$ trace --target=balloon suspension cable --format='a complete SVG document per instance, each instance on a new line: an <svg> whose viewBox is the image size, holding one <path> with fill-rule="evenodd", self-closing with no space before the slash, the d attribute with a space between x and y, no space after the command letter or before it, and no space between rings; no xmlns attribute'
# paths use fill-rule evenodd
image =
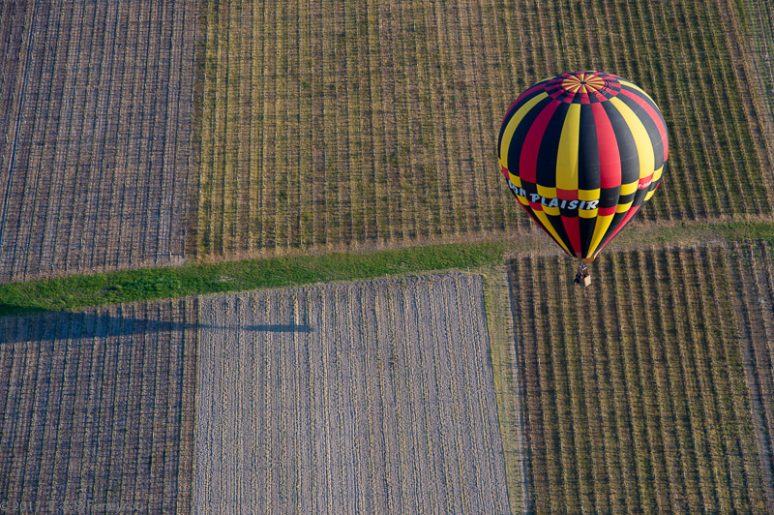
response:
<svg viewBox="0 0 774 515"><path fill-rule="evenodd" d="M591 277L589 267L587 263L581 263L578 268L574 281L575 283L580 285L584 287L588 287L591 283Z"/></svg>

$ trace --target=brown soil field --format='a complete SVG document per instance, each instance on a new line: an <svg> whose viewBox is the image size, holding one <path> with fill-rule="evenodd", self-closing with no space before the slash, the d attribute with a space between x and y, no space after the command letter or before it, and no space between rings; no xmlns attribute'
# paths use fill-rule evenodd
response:
<svg viewBox="0 0 774 515"><path fill-rule="evenodd" d="M348 513L365 512L411 513L430 512L507 513L508 509L504 463L490 359L482 280L479 276L451 275L376 281L205 298L201 299L201 331L197 386L194 510L201 513L254 512Z"/></svg>
<svg viewBox="0 0 774 515"><path fill-rule="evenodd" d="M640 216L653 220L700 219L717 216L772 214L773 157L766 149L766 99L754 84L758 79L745 59L748 49L740 3L728 0L656 2L551 0L526 0L512 7L493 0L448 2L417 0L396 4L375 1L341 2L327 8L318 3L300 0L276 6L261 0L212 1L208 2L202 120L198 252L213 256L259 254L295 247L316 246L326 248L460 238L464 235L528 230L528 217L518 214L496 168L495 144L501 118L510 101L528 84L566 69L605 69L631 79L650 92L664 112L671 134L670 168L663 188Z"/></svg>
<svg viewBox="0 0 774 515"><path fill-rule="evenodd" d="M0 513L172 512L190 510L196 335L195 327L196 307L192 300L115 307L82 313L53 313L0 319Z"/></svg>
<svg viewBox="0 0 774 515"><path fill-rule="evenodd" d="M26 2L2 2L0 22L0 282L72 272L180 262L184 255L189 199L189 172L193 169L191 144L194 97L194 47L198 29L198 4L193 0L97 2L78 1Z"/></svg>
<svg viewBox="0 0 774 515"><path fill-rule="evenodd" d="M620 513L629 510L652 512L697 512L704 511L764 513L774 508L772 485L772 345L774 330L771 317L774 293L771 245L761 243L727 244L710 242L704 245L646 249L602 255L594 267L594 284L585 290L573 285L571 263L559 257L529 256L513 259L509 269L516 349L523 367L523 386L526 393L526 430L530 454L530 480L536 510L545 512L563 509Z"/></svg>

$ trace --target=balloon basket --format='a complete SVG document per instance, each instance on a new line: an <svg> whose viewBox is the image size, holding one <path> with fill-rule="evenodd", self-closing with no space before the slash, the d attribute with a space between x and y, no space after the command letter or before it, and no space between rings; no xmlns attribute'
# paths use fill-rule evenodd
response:
<svg viewBox="0 0 774 515"><path fill-rule="evenodd" d="M574 281L577 284L585 288L591 285L591 278L589 268L585 263L579 265Z"/></svg>

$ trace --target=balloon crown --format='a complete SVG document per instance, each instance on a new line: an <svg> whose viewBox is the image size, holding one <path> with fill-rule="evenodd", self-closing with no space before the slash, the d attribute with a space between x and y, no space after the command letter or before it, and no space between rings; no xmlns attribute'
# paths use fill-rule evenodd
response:
<svg viewBox="0 0 774 515"><path fill-rule="evenodd" d="M566 72L541 82L546 93L552 98L567 103L577 103L586 104L604 102L618 95L621 89L620 77L603 71L575 71Z"/></svg>

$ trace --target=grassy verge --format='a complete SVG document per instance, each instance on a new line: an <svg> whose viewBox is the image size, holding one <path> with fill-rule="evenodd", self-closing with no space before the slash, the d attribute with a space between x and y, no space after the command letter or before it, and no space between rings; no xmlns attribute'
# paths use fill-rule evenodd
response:
<svg viewBox="0 0 774 515"><path fill-rule="evenodd" d="M331 281L365 279L393 275L451 269L465 269L501 264L505 255L553 248L543 235L535 234L512 240L423 246L363 253L340 253L318 256L296 256L203 264L189 264L184 266L80 275L38 281L0 285L0 316L42 310L68 310L100 305L178 297L192 295L300 285ZM774 240L774 222L759 220L740 222L665 224L657 226L646 224L624 234L611 244L609 251L668 241L701 241L712 239L739 241L749 239Z"/></svg>
<svg viewBox="0 0 774 515"><path fill-rule="evenodd" d="M471 245L461 244L439 245L357 254L335 254L320 256L302 256L205 264L191 264L174 268L143 269L67 277L23 283L0 284L0 315L36 311L41 309L62 310L117 303L179 297L190 295L308 284L341 280L364 279L409 273L448 269L458 269L490 265L500 262L507 245L503 243L482 243Z"/></svg>

